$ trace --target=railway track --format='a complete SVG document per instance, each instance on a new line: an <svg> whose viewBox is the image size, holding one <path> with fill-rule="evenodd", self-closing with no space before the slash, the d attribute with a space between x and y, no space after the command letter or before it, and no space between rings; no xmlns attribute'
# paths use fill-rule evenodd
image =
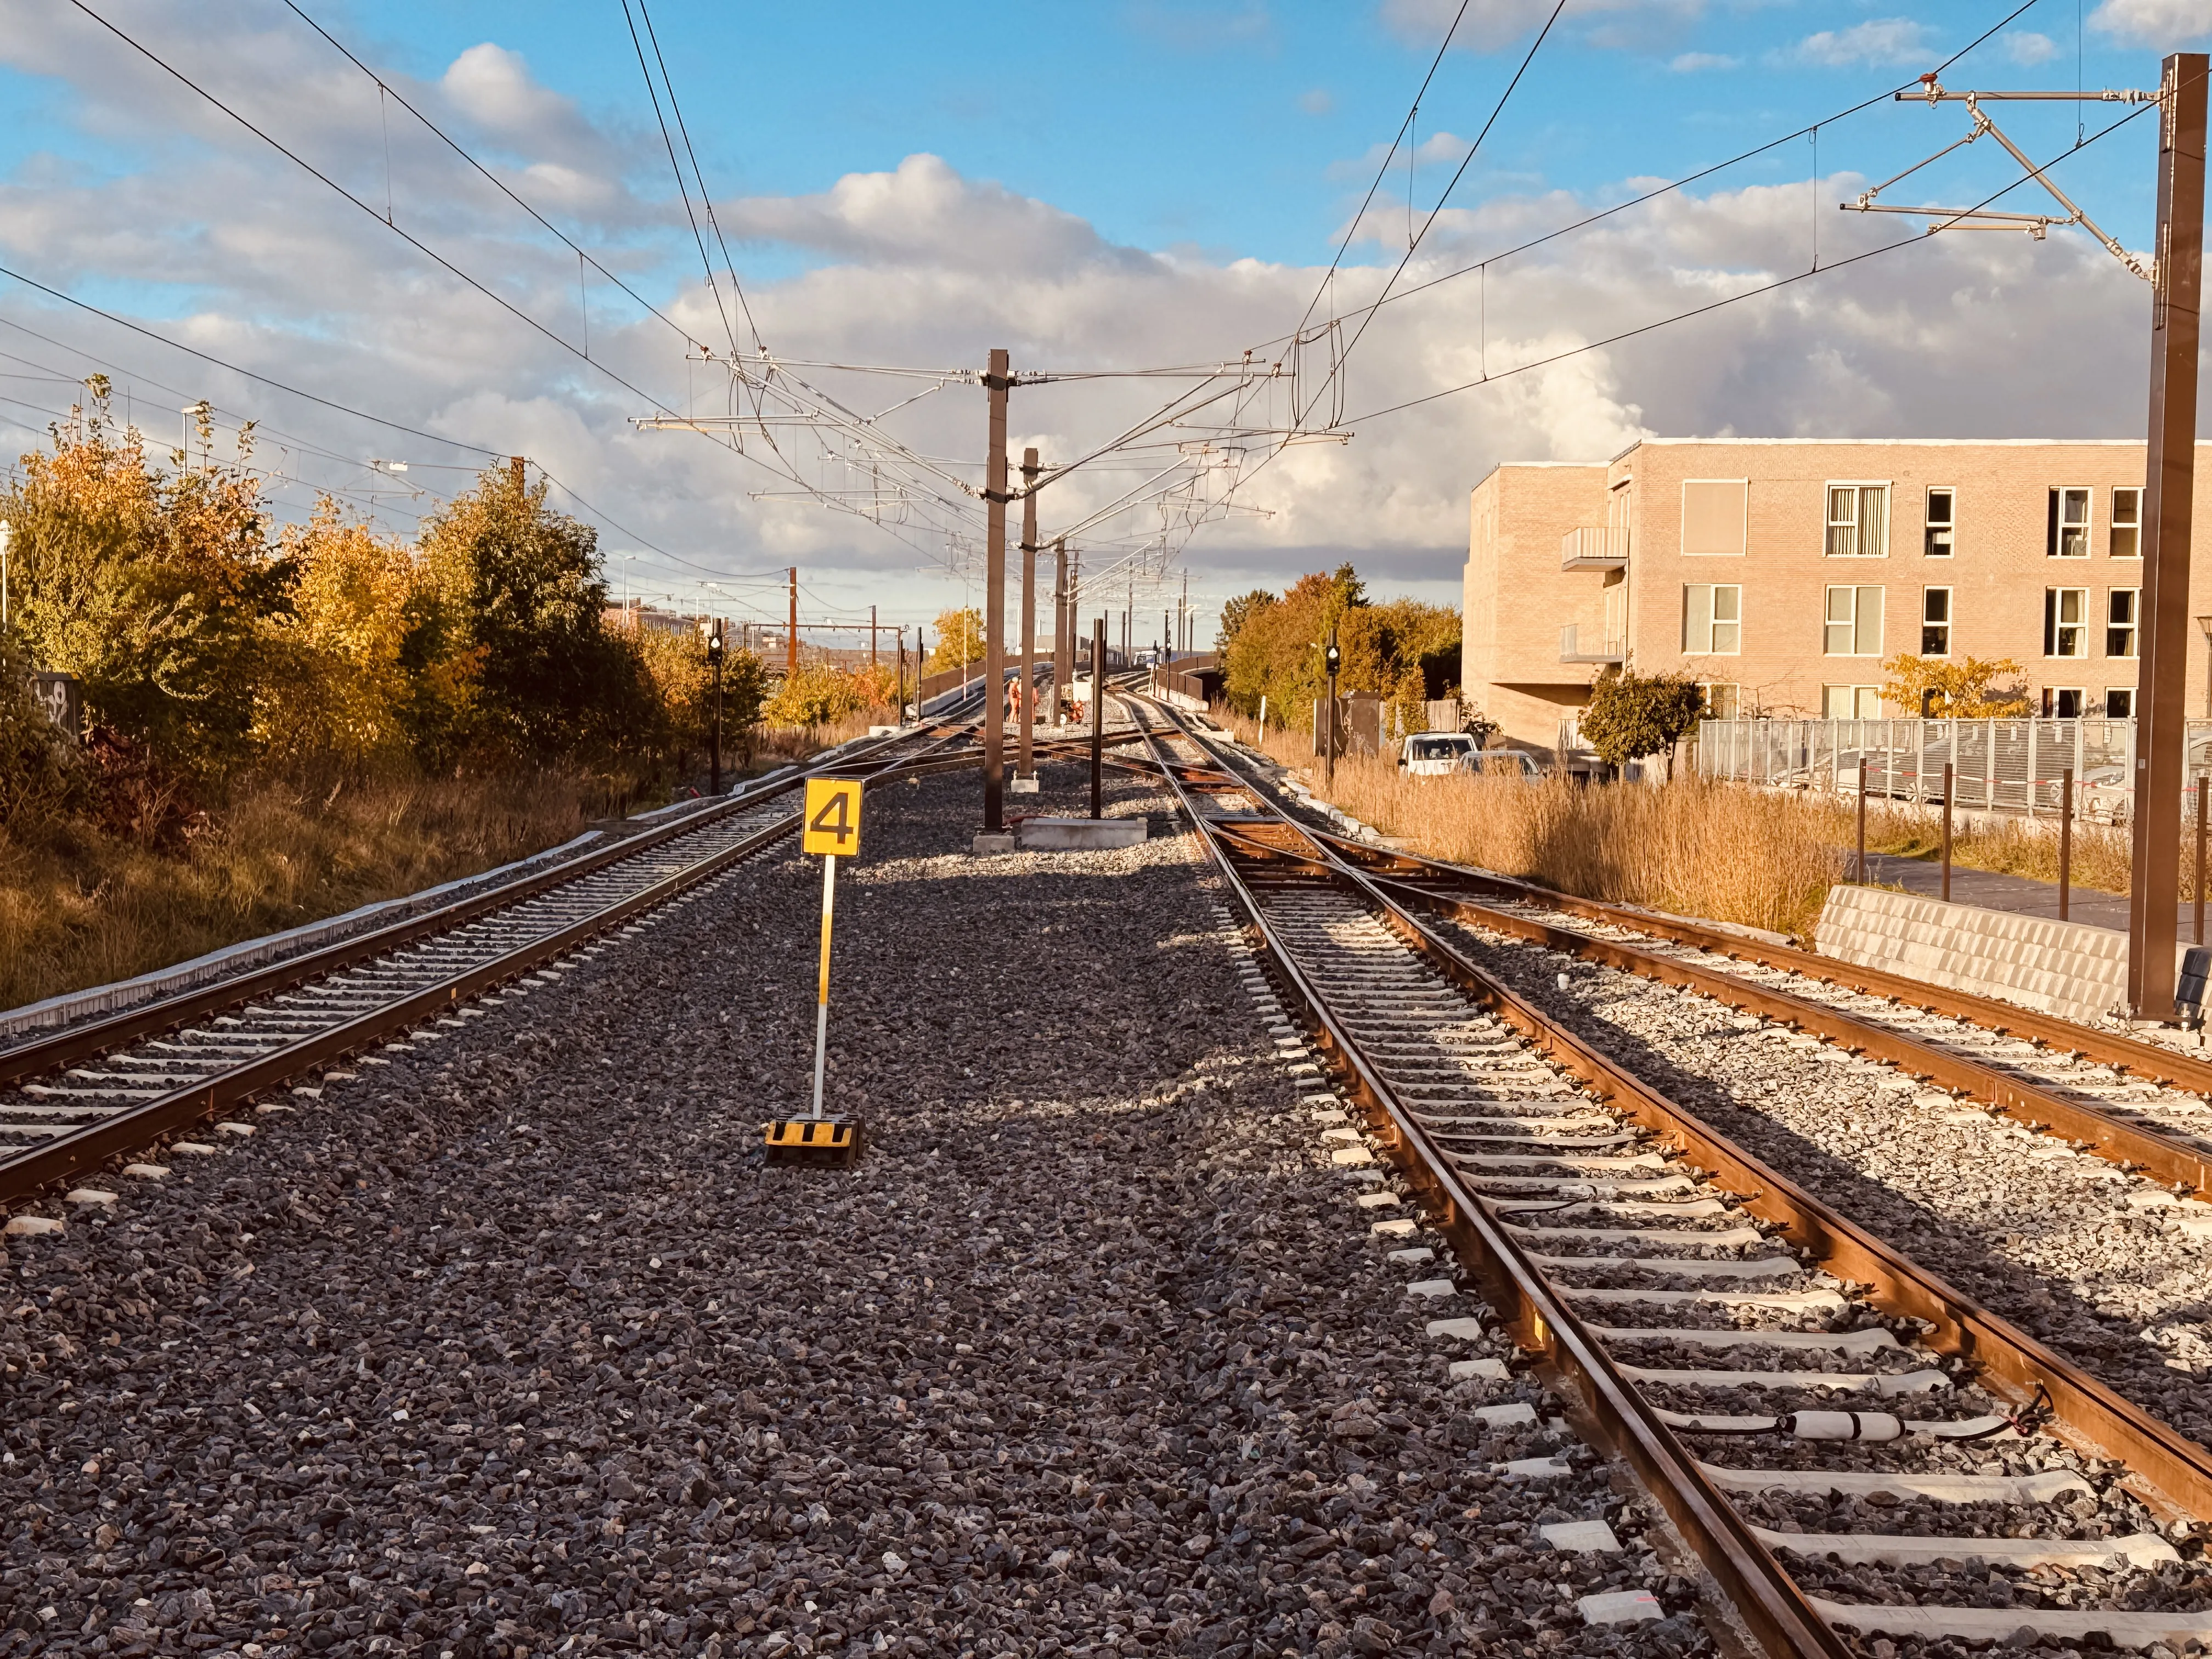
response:
<svg viewBox="0 0 2212 1659"><path fill-rule="evenodd" d="M1333 1072L1340 1096L1316 1106L1353 1165L1371 1148L1420 1202L1426 1227L1455 1251L1467 1275L1413 1285L1446 1311L1464 1289L1476 1291L1521 1350L1571 1382L1585 1408L1584 1431L1632 1464L1713 1577L1721 1595L1769 1654L1840 1656L1883 1644L2097 1642L2132 1648L2212 1646L2212 1591L2199 1523L2212 1514L2212 1455L1796 1186L1467 958L1434 925L1442 904L1463 902L1380 870L1370 853L1297 826L1175 718L1140 710L1154 751L1245 914L1259 957ZM1554 922L1521 913L1519 937Z"/></svg>
<svg viewBox="0 0 2212 1659"><path fill-rule="evenodd" d="M212 1121L216 1137L250 1135L255 1125L222 1114L258 1101L263 1113L354 1073L333 1067L386 1063L373 1049L431 1044L483 1012L469 1004L526 995L610 935L635 934L659 908L687 898L795 829L800 814L787 798L813 775L876 780L976 764L968 727L942 724L848 749L814 767L595 854L410 920L176 996L167 997L0 1051L0 1205L13 1205L188 1127ZM182 1140L172 1149L190 1157L205 1143Z"/></svg>

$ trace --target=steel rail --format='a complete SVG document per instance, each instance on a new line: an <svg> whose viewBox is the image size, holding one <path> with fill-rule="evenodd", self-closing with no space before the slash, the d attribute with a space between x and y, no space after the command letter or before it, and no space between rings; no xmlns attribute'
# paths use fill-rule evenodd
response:
<svg viewBox="0 0 2212 1659"><path fill-rule="evenodd" d="M743 794L665 825L622 839L604 848L410 919L168 997L162 997L0 1051L0 1090L132 1042L351 966L579 879L799 787L807 778L848 763L849 757L827 768L805 769L766 788ZM960 727L933 746L940 746L965 734ZM903 740L886 737L878 748Z"/></svg>
<svg viewBox="0 0 2212 1659"><path fill-rule="evenodd" d="M2212 1155L2160 1127L2117 1118L2094 1106L1829 1004L1727 972L1497 908L1449 890L1452 887L1496 894L1909 1005L2006 1035L2019 1036L2148 1078L2212 1094L2212 1065L2133 1039L1884 971L1851 967L1792 947L1759 944L1718 928L1559 893L1553 890L1298 825L1297 830L1415 902L1457 921L1539 941L1547 947L1706 995L1740 1009L1792 1024L1856 1052L1863 1051L1947 1088L1967 1092L2029 1129L2051 1132L2125 1169L2142 1171L2200 1200L2212 1200Z"/></svg>
<svg viewBox="0 0 2212 1659"><path fill-rule="evenodd" d="M521 975L703 883L792 832L803 815L794 811L723 848L552 932L352 1018L283 1045L252 1061L20 1150L0 1155L0 1206L15 1203L52 1184L76 1177L111 1158L410 1026L499 982ZM410 925L347 944L382 939L378 956L526 896L509 887L495 890L501 902L489 906L472 901L421 920L443 919L435 930ZM240 1001L240 981L227 981L206 992L169 1001L170 1018L152 1029L161 1030ZM784 784L738 803L755 807L805 781L803 774ZM893 757L863 778L864 783L893 776L910 763ZM586 873L580 866L563 866L563 882L530 881L530 895ZM932 751L967 736L964 726L931 744ZM641 850L642 836L615 848L627 855ZM201 1005L189 1014L178 1015L174 1004L188 1000ZM702 813L677 826L685 833L699 828ZM813 771L824 774L851 763L848 757ZM357 963L362 955L349 954L338 968ZM610 860L599 857L591 867L604 868ZM908 733L884 743L912 740Z"/></svg>
<svg viewBox="0 0 2212 1659"><path fill-rule="evenodd" d="M2212 1063L2155 1044L2006 1002L1881 969L1850 963L1788 945L1761 942L1688 920L1570 895L1532 883L1394 849L1376 848L1316 830L1316 837L1374 865L1387 860L1404 872L1651 934L1739 960L1796 973L1852 991L1896 1001L2088 1058L2150 1079L2212 1095Z"/></svg>
<svg viewBox="0 0 2212 1659"><path fill-rule="evenodd" d="M1433 1146L1389 1095L1267 922L1231 851L1259 860L1289 860L1359 894L1400 939L1589 1088L1677 1147L1753 1214L1774 1223L1832 1277L1865 1288L1869 1300L1888 1317L1920 1322L1927 1346L1968 1362L1990 1391L2023 1404L2045 1397L2053 1424L2076 1446L2127 1464L2129 1487L2167 1512L2198 1516L2212 1511L2212 1452L2143 1411L2044 1345L1853 1223L1581 1038L1462 956L1369 875L1268 802L1273 822L1304 836L1313 851L1300 855L1252 835L1255 823L1213 823L1184 804L1291 988L1322 1027L1325 1048L1352 1078L1373 1125L1416 1187L1432 1198L1449 1237L1478 1247L1465 1258L1482 1269L1486 1288L1504 1278L1518 1341L1561 1363L1580 1382L1602 1374L1615 1386L1589 1399L1602 1427L1636 1430L1640 1419L1616 1415L1614 1393L1635 1394L1578 1325L1583 1345L1566 1344L1556 1322L1531 1322L1520 1273L1542 1279L1479 1200L1471 1201ZM1717 1532L1693 1524L1720 1498L1693 1468L1690 1493L1672 1492L1673 1470L1688 1457L1670 1431L1651 1421L1657 1439L1640 1435L1621 1443L1731 1600L1765 1584L1764 1574L1744 1577L1733 1545L1743 1528L1731 1505ZM1764 1638L1769 1608L1736 1600L1737 1609ZM1793 1581L1785 1603L1819 1622Z"/></svg>
<svg viewBox="0 0 2212 1659"><path fill-rule="evenodd" d="M1368 1060L1325 994L1310 980L1273 927L1227 848L1237 837L1212 828L1170 775L1170 782L1231 892L1236 896L1286 988L1308 1012L1352 1097L1395 1163L1424 1198L1431 1219L1480 1281L1485 1298L1508 1324L1519 1347L1540 1355L1575 1382L1606 1441L1636 1470L1714 1577L1723 1595L1770 1653L1814 1659L1845 1659L1850 1650L1828 1626L1676 1436L1662 1423L1483 1200L1462 1182L1417 1121ZM1334 880L1364 892L1388 916L1393 909L1352 866L1319 858L1306 861Z"/></svg>

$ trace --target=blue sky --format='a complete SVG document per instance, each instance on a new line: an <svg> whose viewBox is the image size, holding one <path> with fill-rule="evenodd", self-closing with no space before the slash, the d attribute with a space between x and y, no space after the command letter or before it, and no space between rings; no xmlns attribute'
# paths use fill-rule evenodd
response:
<svg viewBox="0 0 2212 1659"><path fill-rule="evenodd" d="M969 364L1001 341L1037 360L1119 366L1228 355L1294 322L1403 117L1457 1L1112 0L1055 9L990 4L710 5L659 0L653 18L744 276L778 350L876 362ZM15 268L339 400L547 459L644 542L758 566L800 556L852 592L927 611L909 550L847 519L756 501L748 465L629 432L638 403L449 278L103 33L35 0L0 0L0 254ZM1467 489L1494 460L1600 453L1643 431L2125 432L2141 418L2141 288L2077 234L1957 237L1370 426L1343 447L1293 452L1243 501L1267 509L1200 532L1188 556L1205 587L1235 589L1351 556L1407 591L1450 597ZM2008 5L1576 0L1517 87L1413 272L1428 277L1879 94L1998 24ZM1547 356L1756 282L1905 231L1837 214L1836 202L1960 137L1964 112L1884 103L1822 129L1818 149L1802 138L1512 265L1393 309L1346 372L1354 413L1459 383L1478 334L1481 367ZM665 308L702 306L692 252L619 2L301 4ZM182 15L155 0L89 3L365 198L386 188L376 94L276 0L222 0ZM2199 0L2041 0L1944 76L1950 86L2154 85L2158 56L2212 22ZM397 216L558 332L575 324L574 260L399 120L390 178ZM1432 206L1550 9L1537 0L1473 0L1419 112L1414 203ZM392 453L393 441L8 290L1 311L89 354L351 456ZM2130 246L2148 240L2154 123L2146 118L2061 164L2053 174ZM663 397L697 380L678 344L601 291L591 326L632 378ZM1986 140L1895 188L1889 199L1969 204L2018 176ZM1354 300L1403 252L1407 175L1395 171L1347 258ZM1119 405L1036 394L1026 441L1076 447ZM2039 161L2073 142L2072 107L2015 107L1996 114ZM963 411L914 441L971 449ZM298 462L295 498L343 475Z"/></svg>

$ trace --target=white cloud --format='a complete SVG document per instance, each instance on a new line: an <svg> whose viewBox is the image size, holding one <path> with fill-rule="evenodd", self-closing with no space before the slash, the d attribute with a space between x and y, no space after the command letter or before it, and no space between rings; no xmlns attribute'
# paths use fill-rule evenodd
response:
<svg viewBox="0 0 2212 1659"><path fill-rule="evenodd" d="M1914 237L1882 258L1522 374L1506 371L1804 269L1810 252L1802 184L1658 200L1474 276L1463 276L1381 312L1345 371L1352 441L1292 447L1255 481L1248 502L1271 514L1206 527L1191 545L1194 589L1273 585L1349 556L1382 583L1449 598L1464 546L1466 490L1498 459L1601 458L1638 434L2129 435L2141 425L2140 287L2085 238ZM793 562L830 599L931 616L950 595L910 574L923 556L860 521L792 500L755 499L770 475L696 435L633 430L645 404L424 262L386 229L235 129L190 113L168 88L80 40L5 29L33 9L0 0L0 56L39 59L78 89L75 118L122 131L189 133L106 172L37 160L0 180L0 254L62 285L187 319L153 325L252 368L419 427L532 457L631 529L686 556L746 571ZM1023 367L1129 366L1217 360L1285 331L1315 294L1320 270L1249 259L1220 262L1120 246L1065 210L919 155L809 194L732 200L725 228L775 252L780 277L749 285L750 307L771 347L791 358L972 368L1000 344ZM679 207L625 181L662 179L641 135L604 127L531 82L520 61L501 54L418 88L500 134L524 192L625 229L605 257L702 340L722 337L714 302L672 251L688 242ZM580 337L576 262L429 147L395 146L397 217L557 333ZM186 21L161 42L364 191L383 185L374 94L258 36L192 40ZM179 404L199 394L344 456L464 459L258 387L0 287L0 313L106 355L166 436ZM675 408L721 406L712 373L594 277L592 355ZM1013 404L1018 441L1067 456L1164 397L1154 382L1099 381L1020 390ZM1550 191L1501 195L1444 216L1408 283L1582 216L1589 200ZM975 455L983 431L979 395L956 386L923 399L894 428L932 455ZM1127 474L1072 477L1043 502L1048 529L1127 486ZM1896 228L1830 213L1820 229L1826 258L1897 235ZM848 376L830 386L855 407L881 407L924 387ZM1375 293L1395 252L1337 279L1340 312ZM82 374L94 365L0 330L0 346ZM1480 379L1490 385L1374 419L1371 411ZM343 485L357 473L294 453L307 477ZM1250 413L1281 417L1287 387L1273 384ZM633 590L681 574L631 565ZM410 472L450 487L465 474Z"/></svg>
<svg viewBox="0 0 2212 1659"><path fill-rule="evenodd" d="M2212 38L2212 13L2201 0L2105 0L2088 19L2093 27L2128 42L2165 52Z"/></svg>
<svg viewBox="0 0 2212 1659"><path fill-rule="evenodd" d="M1325 88L1316 88L1301 94L1297 100L1298 108L1304 113L1314 116L1325 116L1334 112L1336 106L1334 95Z"/></svg>
<svg viewBox="0 0 2212 1659"><path fill-rule="evenodd" d="M1801 62L1831 67L1917 64L1929 58L1933 51L1926 26L1909 18L1872 19L1842 30L1820 31L1805 38L1790 56Z"/></svg>
<svg viewBox="0 0 2212 1659"><path fill-rule="evenodd" d="M1707 70L1727 70L1739 66L1741 60L1733 56L1698 52L1687 52L1676 55L1667 65L1669 70L1677 73L1692 73Z"/></svg>
<svg viewBox="0 0 2212 1659"><path fill-rule="evenodd" d="M2059 48L2051 38L2042 33L2027 31L2015 31L2000 36L2000 41L2008 59L2013 64L2023 66L2031 66L2050 61L2059 55Z"/></svg>

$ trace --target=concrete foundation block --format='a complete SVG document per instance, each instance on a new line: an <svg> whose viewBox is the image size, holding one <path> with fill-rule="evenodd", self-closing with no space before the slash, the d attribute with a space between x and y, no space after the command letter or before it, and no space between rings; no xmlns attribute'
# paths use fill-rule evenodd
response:
<svg viewBox="0 0 2212 1659"><path fill-rule="evenodd" d="M981 855L990 854L1012 854L1017 850L1016 836L1011 831L979 831L974 836L971 844L971 853Z"/></svg>
<svg viewBox="0 0 2212 1659"><path fill-rule="evenodd" d="M1107 818L1039 817L1024 820L1017 830L1020 846L1024 851L1103 850L1132 847L1141 843L1148 837L1148 820L1140 817Z"/></svg>
<svg viewBox="0 0 2212 1659"><path fill-rule="evenodd" d="M2077 1021L2095 1020L2125 1002L2128 937L2114 930L1940 902L1874 888L1841 884L1830 890L1814 934L1820 954L1974 994L2008 1000L2023 1006ZM2184 949L2176 945L2178 967Z"/></svg>

